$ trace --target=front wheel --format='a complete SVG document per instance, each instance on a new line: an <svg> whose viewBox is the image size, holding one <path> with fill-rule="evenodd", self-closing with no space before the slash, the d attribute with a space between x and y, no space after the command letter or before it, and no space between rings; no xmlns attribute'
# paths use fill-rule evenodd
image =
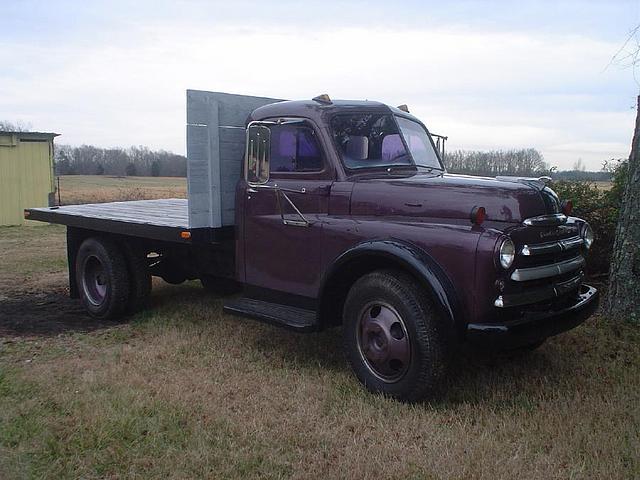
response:
<svg viewBox="0 0 640 480"><path fill-rule="evenodd" d="M433 393L445 376L449 348L442 326L440 314L426 294L416 283L414 279L401 271L391 270L381 270L363 276L352 287L347 297L344 310L344 347L351 367L358 378L370 391L385 394L403 401L417 401Z"/></svg>

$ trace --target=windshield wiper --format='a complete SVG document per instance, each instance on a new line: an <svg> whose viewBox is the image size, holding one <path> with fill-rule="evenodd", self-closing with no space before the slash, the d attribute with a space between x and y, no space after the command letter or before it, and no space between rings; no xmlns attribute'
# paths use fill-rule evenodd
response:
<svg viewBox="0 0 640 480"><path fill-rule="evenodd" d="M405 168L417 169L419 168L426 169L428 173L430 173L434 170L440 171L441 172L445 170L441 168L423 165L410 164L407 164L403 165L398 165L388 166L387 168L387 172L391 173L393 170Z"/></svg>

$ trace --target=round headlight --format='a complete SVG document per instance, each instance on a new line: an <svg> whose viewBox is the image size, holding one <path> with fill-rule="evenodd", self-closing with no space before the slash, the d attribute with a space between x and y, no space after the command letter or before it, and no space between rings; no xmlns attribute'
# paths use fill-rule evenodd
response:
<svg viewBox="0 0 640 480"><path fill-rule="evenodd" d="M582 235L586 248L589 249L592 245L594 241L595 237L593 230L589 224L585 223L582 229Z"/></svg>
<svg viewBox="0 0 640 480"><path fill-rule="evenodd" d="M499 253L499 263L504 269L508 269L512 265L515 258L515 246L513 242L510 238L505 238L502 242L500 246Z"/></svg>

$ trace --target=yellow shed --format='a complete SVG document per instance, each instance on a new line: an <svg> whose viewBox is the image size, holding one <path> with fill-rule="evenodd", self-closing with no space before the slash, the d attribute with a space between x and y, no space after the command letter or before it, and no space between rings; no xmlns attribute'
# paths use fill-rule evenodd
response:
<svg viewBox="0 0 640 480"><path fill-rule="evenodd" d="M0 131L0 226L24 224L23 209L31 207L43 207L53 205L55 197L55 188L53 168L53 139L59 134L36 132L16 132Z"/></svg>

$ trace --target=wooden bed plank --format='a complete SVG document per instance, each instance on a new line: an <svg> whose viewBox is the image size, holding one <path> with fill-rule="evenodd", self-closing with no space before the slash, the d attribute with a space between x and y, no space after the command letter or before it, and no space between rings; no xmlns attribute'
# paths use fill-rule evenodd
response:
<svg viewBox="0 0 640 480"><path fill-rule="evenodd" d="M148 200L64 206L60 207L26 209L26 215L32 220L65 225L69 227L148 239L189 244L193 243L206 244L234 241L234 227L190 229L187 199L163 199L161 200ZM186 238L182 238L182 233L188 230L192 234Z"/></svg>
<svg viewBox="0 0 640 480"><path fill-rule="evenodd" d="M165 199L161 200L146 200L123 202L114 202L95 204L73 205L50 208L36 208L30 210L33 212L47 213L49 215L61 215L138 224L150 225L183 229L188 229L189 222L187 200L183 199Z"/></svg>

